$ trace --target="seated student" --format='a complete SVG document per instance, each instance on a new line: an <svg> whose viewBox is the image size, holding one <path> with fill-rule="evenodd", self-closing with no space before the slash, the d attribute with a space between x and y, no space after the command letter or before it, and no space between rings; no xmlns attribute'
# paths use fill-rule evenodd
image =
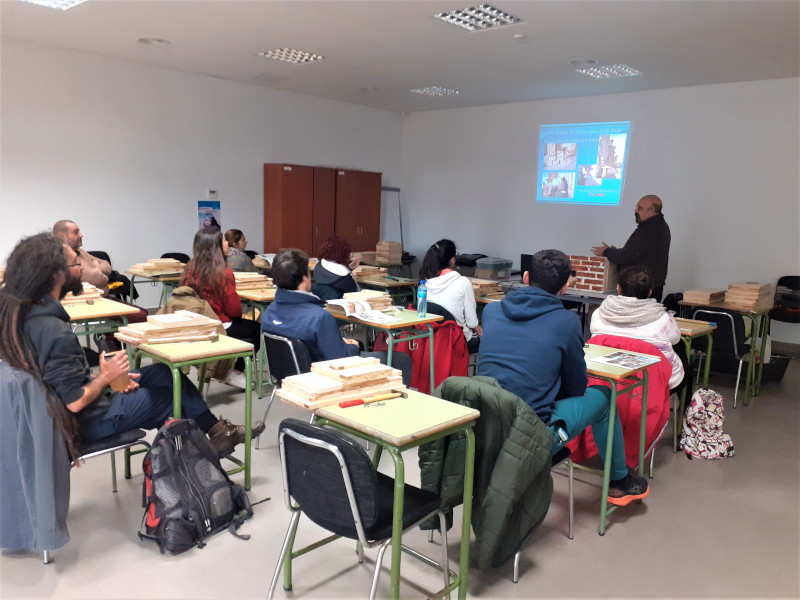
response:
<svg viewBox="0 0 800 600"><path fill-rule="evenodd" d="M231 271L244 272L256 272L257 270L252 260L244 251L247 245L247 239L241 230L235 229L229 229L225 234L225 239L228 245L227 258L227 266Z"/></svg>
<svg viewBox="0 0 800 600"><path fill-rule="evenodd" d="M653 344L669 361L672 366L672 373L669 383L670 390L679 386L684 376L684 367L672 346L681 342L680 329L674 317L668 313L663 305L651 297L652 289L651 277L647 268L642 266L632 266L622 271L619 276L617 288L618 296L608 296L593 314L591 319L590 330L593 335L604 334L636 338Z"/></svg>
<svg viewBox="0 0 800 600"><path fill-rule="evenodd" d="M483 312L483 331L479 353L478 374L495 378L502 387L525 400L553 433L553 455L591 424L595 441L603 454L606 446L610 404L610 390L603 386L587 386L588 381L583 349L584 342L579 317L564 308L557 296L566 292L571 269L569 258L559 250L543 250L533 256L531 270L522 274L525 285L508 293L502 301L489 304ZM627 470L621 424L615 412L614 437L611 455L611 482L607 502L625 506L634 500L646 497L649 491L646 479L629 475Z"/></svg>
<svg viewBox="0 0 800 600"><path fill-rule="evenodd" d="M420 279L426 281L427 293L427 301L438 304L449 311L454 317L458 325L462 327L470 354L477 352L482 329L477 317L475 297L471 281L454 270L455 265L456 247L453 241L443 238L431 246L425 254L419 274Z"/></svg>
<svg viewBox="0 0 800 600"><path fill-rule="evenodd" d="M254 344L255 352L259 351L261 340L260 328L257 322L242 318L241 300L236 291L233 273L226 266L227 243L219 229L209 228L198 231L195 235L193 245L193 257L186 266L180 284L188 286L195 290L199 296L208 302L226 329L227 335ZM244 360L239 357L227 381L230 385L245 389Z"/></svg>
<svg viewBox="0 0 800 600"><path fill-rule="evenodd" d="M262 317L262 327L264 332L302 340L308 349L313 362L359 355L359 349L357 340L341 338L335 317L324 309L324 302L317 296L311 293L311 283L308 266L308 256L299 249L280 249L273 262L271 274L274 282L278 289L273 303L268 306ZM408 386L411 380L412 361L409 355L396 351L393 355L393 366L401 370L404 384ZM361 356L377 356L384 365L387 361L387 352L360 352Z"/></svg>
<svg viewBox="0 0 800 600"><path fill-rule="evenodd" d="M351 260L352 249L349 241L338 236L332 236L322 244L319 250L319 263L315 266L314 274L315 285L331 288L327 299L340 298L346 293L359 291L359 287L354 278L351 270L357 267L360 262L360 257Z"/></svg>
<svg viewBox="0 0 800 600"><path fill-rule="evenodd" d="M130 373L127 353L120 352L107 360L101 354L99 374L90 375L78 338L69 326L69 316L59 302L68 292L80 294L82 265L73 249L51 235L43 233L21 240L8 258L4 287L0 291L0 358L14 368L24 370L41 383L46 392L48 408L56 429L63 434L71 459L78 457L77 443L94 441L135 428L155 429L162 425L173 413L173 394L172 373L166 365L155 364ZM212 414L197 389L185 376L181 374L181 404L183 417L192 419L207 433L214 448L221 454L227 454L245 438L244 426L237 426ZM108 389L110 382L127 373L130 378L127 390L115 393ZM254 429L254 435L264 427L260 425Z"/></svg>

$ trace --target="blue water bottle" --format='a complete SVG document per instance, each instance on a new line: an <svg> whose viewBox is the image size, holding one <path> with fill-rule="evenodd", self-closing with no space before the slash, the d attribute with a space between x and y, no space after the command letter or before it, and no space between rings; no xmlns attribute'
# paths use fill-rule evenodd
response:
<svg viewBox="0 0 800 600"><path fill-rule="evenodd" d="M427 288L425 284L425 280L421 280L418 285L417 298L417 306L418 318L424 318L427 313Z"/></svg>

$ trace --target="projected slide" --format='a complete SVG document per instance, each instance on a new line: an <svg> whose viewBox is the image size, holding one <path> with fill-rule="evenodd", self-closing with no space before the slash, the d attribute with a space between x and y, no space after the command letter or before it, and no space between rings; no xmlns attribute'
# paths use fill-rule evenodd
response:
<svg viewBox="0 0 800 600"><path fill-rule="evenodd" d="M545 125L540 127L537 202L573 204L618 205L623 187L627 144L630 132L630 122Z"/></svg>

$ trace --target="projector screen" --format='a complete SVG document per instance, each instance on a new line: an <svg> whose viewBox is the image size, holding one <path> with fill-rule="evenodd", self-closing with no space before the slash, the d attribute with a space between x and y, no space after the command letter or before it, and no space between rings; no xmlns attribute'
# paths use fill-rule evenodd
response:
<svg viewBox="0 0 800 600"><path fill-rule="evenodd" d="M540 127L537 202L570 204L618 205L623 190L626 153L631 126L630 122L597 123L545 125Z"/></svg>

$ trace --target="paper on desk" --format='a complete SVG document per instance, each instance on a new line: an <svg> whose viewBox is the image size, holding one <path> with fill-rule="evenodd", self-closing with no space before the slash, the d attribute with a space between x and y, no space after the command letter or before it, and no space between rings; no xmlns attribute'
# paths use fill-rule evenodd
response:
<svg viewBox="0 0 800 600"><path fill-rule="evenodd" d="M622 351L618 351L605 355L587 359L587 361L592 362L611 365L612 366L630 369L645 367L660 362L660 358L644 355L634 354Z"/></svg>
<svg viewBox="0 0 800 600"><path fill-rule="evenodd" d="M392 316L377 310L370 310L351 314L350 316L359 320L367 322L377 323L379 324L396 322L401 320L400 318Z"/></svg>

